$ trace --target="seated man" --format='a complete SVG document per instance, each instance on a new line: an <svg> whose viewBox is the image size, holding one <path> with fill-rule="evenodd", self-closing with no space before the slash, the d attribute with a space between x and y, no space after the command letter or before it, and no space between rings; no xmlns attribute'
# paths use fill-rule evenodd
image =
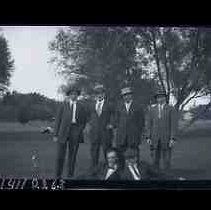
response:
<svg viewBox="0 0 211 210"><path fill-rule="evenodd" d="M76 178L79 180L106 180L111 181L109 180L115 181L113 180L117 181L120 180L121 176L121 168L120 159L120 155L117 149L115 148L109 148L106 153L106 162L101 164L96 168L94 170L94 174L93 171L85 175L79 176Z"/></svg>
<svg viewBox="0 0 211 210"><path fill-rule="evenodd" d="M139 157L138 151L130 148L124 153L125 163L124 170L122 171L121 178L123 180L133 181L138 180L165 180L166 178L165 174L163 174L155 169L153 167L142 161L141 162L137 161L139 160L138 155Z"/></svg>
<svg viewBox="0 0 211 210"><path fill-rule="evenodd" d="M110 148L106 153L106 163L100 166L99 167L96 172L96 178L100 180L120 180L120 173L121 169L120 162L120 155L118 151L114 148Z"/></svg>

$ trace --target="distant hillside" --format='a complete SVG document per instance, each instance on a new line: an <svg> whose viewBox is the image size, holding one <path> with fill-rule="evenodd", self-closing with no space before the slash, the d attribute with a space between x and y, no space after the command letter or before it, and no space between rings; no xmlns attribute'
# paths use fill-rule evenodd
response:
<svg viewBox="0 0 211 210"><path fill-rule="evenodd" d="M39 120L49 121L53 119L55 116L57 109L58 106L60 102L55 101L37 93L23 94L14 91L14 92L10 93L8 92L3 98L0 103L0 121L13 122L18 121L22 123L27 123L28 121Z"/></svg>

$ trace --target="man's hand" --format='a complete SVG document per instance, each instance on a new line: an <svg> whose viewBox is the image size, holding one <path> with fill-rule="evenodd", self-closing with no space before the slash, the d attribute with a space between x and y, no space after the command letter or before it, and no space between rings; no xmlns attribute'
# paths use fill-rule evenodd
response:
<svg viewBox="0 0 211 210"><path fill-rule="evenodd" d="M113 125L109 124L106 126L106 129L113 129Z"/></svg>
<svg viewBox="0 0 211 210"><path fill-rule="evenodd" d="M150 145L152 145L152 140L149 138L147 138L147 143Z"/></svg>
<svg viewBox="0 0 211 210"><path fill-rule="evenodd" d="M53 138L53 142L57 142L58 141L58 137L54 136Z"/></svg>
<svg viewBox="0 0 211 210"><path fill-rule="evenodd" d="M169 147L172 148L176 142L174 139L170 139L169 143Z"/></svg>

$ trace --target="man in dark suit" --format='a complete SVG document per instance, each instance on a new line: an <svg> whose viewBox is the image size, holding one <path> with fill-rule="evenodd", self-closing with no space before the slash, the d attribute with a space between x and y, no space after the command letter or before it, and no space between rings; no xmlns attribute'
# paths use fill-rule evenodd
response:
<svg viewBox="0 0 211 210"><path fill-rule="evenodd" d="M99 161L100 150L102 146L105 159L106 157L106 152L112 145L112 127L111 123L112 117L112 106L108 101L105 96L105 90L103 86L102 85L98 85L95 87L96 99L92 104L91 103L89 122L90 128L89 133L89 137L91 145L91 158L92 162L91 167L93 171L97 166Z"/></svg>
<svg viewBox="0 0 211 210"><path fill-rule="evenodd" d="M121 157L119 152L116 148L112 147L110 147L106 152L106 160L103 162L98 164L98 165L95 169L94 173L89 170L87 172L76 177L77 180L92 180L111 181L116 181L121 180L122 167L120 164L120 157Z"/></svg>
<svg viewBox="0 0 211 210"><path fill-rule="evenodd" d="M119 150L124 153L128 148L132 148L137 150L138 152L139 150L139 146L141 142L142 133L144 128L145 122L145 118L143 108L141 105L134 100L132 89L130 87L126 87L121 90L121 95L123 98L117 106L116 111L115 123L116 131L116 145Z"/></svg>
<svg viewBox="0 0 211 210"><path fill-rule="evenodd" d="M155 166L159 169L161 160L163 160L163 163L164 169L169 169L171 165L171 161L172 147L174 145L177 138L178 118L177 114L173 106L167 104L166 101L166 94L161 91L159 91L155 96L156 101L157 99L157 104L154 104L156 105L150 107L147 120L147 127L147 141L150 145L153 156L153 161Z"/></svg>
<svg viewBox="0 0 211 210"><path fill-rule="evenodd" d="M98 165L95 175L94 174L93 179L100 180L117 181L121 179L121 171L122 169L120 163L120 156L119 152L116 148L110 147L106 152L106 162L100 165Z"/></svg>
<svg viewBox="0 0 211 210"><path fill-rule="evenodd" d="M125 162L124 169L121 174L121 180L133 181L152 180L163 180L167 179L167 176L166 175L161 173L157 170L145 162L141 161L139 161L139 155L137 150L129 148L124 154Z"/></svg>
<svg viewBox="0 0 211 210"><path fill-rule="evenodd" d="M85 127L87 120L87 116L85 108L83 103L77 99L80 94L80 90L75 86L71 86L67 88L66 95L66 99L61 106L58 111L55 123L54 132L54 136L53 140L58 143L57 166L56 170L56 174L57 178L61 178L62 175L67 147L69 151L68 158L68 177L72 177L74 175L74 171L76 159L77 151L78 153L79 143L83 143L83 131Z"/></svg>

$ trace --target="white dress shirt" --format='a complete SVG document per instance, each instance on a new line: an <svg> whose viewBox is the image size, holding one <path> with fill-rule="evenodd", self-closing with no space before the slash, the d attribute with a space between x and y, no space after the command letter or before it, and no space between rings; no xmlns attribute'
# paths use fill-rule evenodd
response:
<svg viewBox="0 0 211 210"><path fill-rule="evenodd" d="M136 180L140 180L141 179L141 175L136 164L132 165L128 165L128 167L135 181Z"/></svg>
<svg viewBox="0 0 211 210"><path fill-rule="evenodd" d="M108 168L105 178L106 181L117 169L117 166L113 167L115 168Z"/></svg>
<svg viewBox="0 0 211 210"><path fill-rule="evenodd" d="M132 104L132 100L129 102L125 102L125 104L127 112L129 112L131 104Z"/></svg>
<svg viewBox="0 0 211 210"><path fill-rule="evenodd" d="M159 118L161 118L162 112L164 105L165 104L159 104L158 107L158 114Z"/></svg>
<svg viewBox="0 0 211 210"><path fill-rule="evenodd" d="M98 115L99 116L100 116L102 112L102 108L104 104L104 99L100 100L97 100L96 105L95 109L96 107L96 111Z"/></svg>
<svg viewBox="0 0 211 210"><path fill-rule="evenodd" d="M71 122L74 123L76 123L76 107L77 101L71 101L70 99L70 107L71 109L73 105L73 109L71 110L73 110L72 114L72 118Z"/></svg>

